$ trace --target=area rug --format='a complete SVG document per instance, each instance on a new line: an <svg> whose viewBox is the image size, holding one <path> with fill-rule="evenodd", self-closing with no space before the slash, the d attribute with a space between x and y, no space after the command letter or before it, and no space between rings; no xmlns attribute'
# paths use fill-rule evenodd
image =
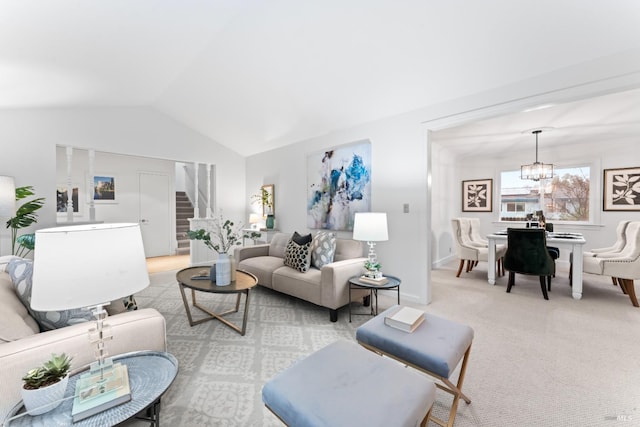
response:
<svg viewBox="0 0 640 427"><path fill-rule="evenodd" d="M367 315L355 315L351 324L346 309L340 310L338 323L330 323L329 310L258 286L251 291L247 330L244 337L215 319L190 328L175 277L175 272L153 273L151 286L136 296L139 307L154 307L166 317L168 349L179 361L179 373L174 383L162 399L162 425L176 426L282 426L281 422L264 407L261 398L261 389L265 382L297 360L337 340L354 340L356 328L371 317ZM216 311L228 310L235 305L235 296L197 293L198 302ZM241 311L225 317L234 323L242 324L242 303ZM191 309L195 320L205 316L196 309ZM369 309L360 305L352 308L364 313Z"/></svg>

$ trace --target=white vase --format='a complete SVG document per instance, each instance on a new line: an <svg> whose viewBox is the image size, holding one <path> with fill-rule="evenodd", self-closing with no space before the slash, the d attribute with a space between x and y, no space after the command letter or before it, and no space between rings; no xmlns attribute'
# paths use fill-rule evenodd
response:
<svg viewBox="0 0 640 427"><path fill-rule="evenodd" d="M228 254L219 254L216 264L216 286L228 286L231 282L231 267L230 258Z"/></svg>
<svg viewBox="0 0 640 427"><path fill-rule="evenodd" d="M39 415L45 413L54 409L61 404L66 390L69 377L68 375L56 383L52 384L48 386L33 390L21 389L22 399L26 410L29 415Z"/></svg>

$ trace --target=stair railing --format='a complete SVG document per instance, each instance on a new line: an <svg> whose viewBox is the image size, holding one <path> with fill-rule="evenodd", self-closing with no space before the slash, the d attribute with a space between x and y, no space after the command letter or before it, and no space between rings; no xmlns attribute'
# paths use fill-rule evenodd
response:
<svg viewBox="0 0 640 427"><path fill-rule="evenodd" d="M213 198L206 196L211 193L211 183L212 179L211 174L211 164L207 165L206 174L206 178L203 176L198 163L191 164L184 164L183 167L185 174L185 193L194 207L194 218L211 217L212 213L211 200ZM206 192L202 188L206 186ZM200 200L206 201L201 204Z"/></svg>

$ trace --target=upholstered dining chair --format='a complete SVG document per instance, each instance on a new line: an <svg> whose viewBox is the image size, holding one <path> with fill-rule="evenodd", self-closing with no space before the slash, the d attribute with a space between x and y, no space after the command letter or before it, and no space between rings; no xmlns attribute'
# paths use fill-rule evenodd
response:
<svg viewBox="0 0 640 427"><path fill-rule="evenodd" d="M625 245L620 252L605 252L590 256L585 255L583 258L583 272L588 273L612 277L615 283L619 284L623 293L628 295L633 306L638 308L639 306L635 292L635 287L634 280L640 279L640 222L634 221L627 224L625 232Z"/></svg>
<svg viewBox="0 0 640 427"><path fill-rule="evenodd" d="M544 299L549 300L547 290L551 290L551 278L555 273L555 263L549 254L546 244L546 235L544 229L536 228L508 228L507 232L508 240L507 249L504 258L504 267L509 273L507 291L505 292L510 293L515 283L515 273L529 275L534 275L539 276L540 284Z"/></svg>
<svg viewBox="0 0 640 427"><path fill-rule="evenodd" d="M451 220L453 235L453 239L457 255L460 261L456 276L459 277L466 262L466 272L470 272L477 265L479 261L488 261L488 247L482 247L472 244L470 236L470 223L467 218L455 218ZM506 251L505 245L496 245L496 271L498 276L504 275L504 269L502 259Z"/></svg>
<svg viewBox="0 0 640 427"><path fill-rule="evenodd" d="M474 246L488 248L488 241L481 236L480 231L480 218L466 218L466 219L469 223L470 230L469 235L472 245ZM461 218L464 220L465 218Z"/></svg>
<svg viewBox="0 0 640 427"><path fill-rule="evenodd" d="M618 223L616 230L616 240L613 245L606 247L592 249L583 253L583 258L590 258L594 257L605 258L609 258L617 256L625 247L627 240L627 226L631 221L627 220L623 220ZM570 283L572 278L573 264L572 254L570 254L570 264L569 277ZM612 284L615 286L619 285L616 277L612 277Z"/></svg>
<svg viewBox="0 0 640 427"><path fill-rule="evenodd" d="M623 220L618 223L616 230L616 240L614 244L608 247L599 248L591 249L590 251L584 252L584 256L600 256L607 257L607 255L599 255L597 254L614 253L618 253L622 251L626 244L626 230L628 225L631 221L627 220Z"/></svg>

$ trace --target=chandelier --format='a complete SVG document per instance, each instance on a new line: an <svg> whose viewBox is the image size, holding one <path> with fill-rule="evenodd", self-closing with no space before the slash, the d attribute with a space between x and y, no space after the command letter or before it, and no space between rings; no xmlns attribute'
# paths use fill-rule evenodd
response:
<svg viewBox="0 0 640 427"><path fill-rule="evenodd" d="M553 164L545 164L538 161L538 136L543 130L535 130L531 132L535 134L536 144L536 158L534 164L527 164L521 166L521 179L526 179L535 181L539 181L541 179L546 179L553 178L554 170Z"/></svg>

